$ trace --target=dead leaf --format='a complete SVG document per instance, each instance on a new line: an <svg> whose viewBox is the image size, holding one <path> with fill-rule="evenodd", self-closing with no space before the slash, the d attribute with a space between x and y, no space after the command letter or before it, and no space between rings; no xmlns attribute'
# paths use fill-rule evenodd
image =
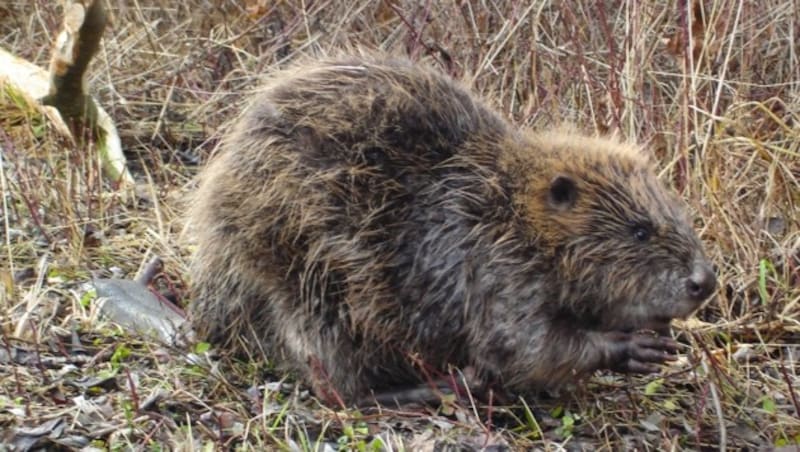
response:
<svg viewBox="0 0 800 452"><path fill-rule="evenodd" d="M151 336L165 343L179 345L184 335L183 328L189 328L185 317L179 313L179 309L170 305L161 300L146 287L134 281L121 279L96 279L94 283L100 303L99 308L100 312L111 320L134 332Z"/></svg>

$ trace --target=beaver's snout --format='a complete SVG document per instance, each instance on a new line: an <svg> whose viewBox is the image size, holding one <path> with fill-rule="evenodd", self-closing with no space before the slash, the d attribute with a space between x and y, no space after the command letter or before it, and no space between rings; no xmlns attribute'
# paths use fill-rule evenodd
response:
<svg viewBox="0 0 800 452"><path fill-rule="evenodd" d="M699 304L704 301L713 293L716 288L717 282L716 276L710 264L704 261L698 261L694 263L692 273L686 278L687 292L690 300Z"/></svg>

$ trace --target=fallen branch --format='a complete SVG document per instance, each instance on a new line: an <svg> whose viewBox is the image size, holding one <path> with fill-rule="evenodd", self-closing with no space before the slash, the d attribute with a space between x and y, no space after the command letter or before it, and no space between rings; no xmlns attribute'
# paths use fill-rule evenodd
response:
<svg viewBox="0 0 800 452"><path fill-rule="evenodd" d="M110 117L87 92L85 80L88 65L98 48L107 19L102 0L66 0L64 8L64 19L62 29L57 38L53 48L49 72L0 48L0 84L13 91L33 107L40 111L52 122L59 133L71 138L77 143L81 143L84 137L80 130L90 130L101 158L105 175L112 181L127 184L132 183L133 179L127 169L118 133Z"/></svg>

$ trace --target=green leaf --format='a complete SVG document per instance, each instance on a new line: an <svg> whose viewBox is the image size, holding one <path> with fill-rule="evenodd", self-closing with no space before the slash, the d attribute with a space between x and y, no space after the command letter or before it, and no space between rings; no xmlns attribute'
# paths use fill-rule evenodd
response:
<svg viewBox="0 0 800 452"><path fill-rule="evenodd" d="M759 293L763 304L767 303L769 296L766 285L767 271L767 265L770 263L765 259L761 259L759 262L759 278L758 283Z"/></svg>
<svg viewBox="0 0 800 452"><path fill-rule="evenodd" d="M81 306L85 308L89 308L92 300L94 300L97 296L96 291L95 289L91 289L86 292L81 296L80 301Z"/></svg>
<svg viewBox="0 0 800 452"><path fill-rule="evenodd" d="M651 381L645 386L645 394L648 395L653 395L658 392L658 391L663 385L663 379L659 378Z"/></svg>
<svg viewBox="0 0 800 452"><path fill-rule="evenodd" d="M762 409L768 413L773 414L777 413L776 412L776 404L774 400L774 399L765 396L762 400Z"/></svg>
<svg viewBox="0 0 800 452"><path fill-rule="evenodd" d="M386 445L380 437L377 436L372 439L373 440L369 443L369 447L371 451L375 452L379 452L387 449Z"/></svg>
<svg viewBox="0 0 800 452"><path fill-rule="evenodd" d="M110 378L116 376L118 372L116 369L102 369L96 374L97 378L104 379Z"/></svg>
<svg viewBox="0 0 800 452"><path fill-rule="evenodd" d="M62 282L65 278L65 273L59 268L51 267L47 274L47 282Z"/></svg>
<svg viewBox="0 0 800 452"><path fill-rule="evenodd" d="M679 408L675 401L671 399L667 399L662 404L663 408L669 411L675 411Z"/></svg>
<svg viewBox="0 0 800 452"><path fill-rule="evenodd" d="M541 429L534 415L525 400L521 399L524 409L524 413L529 430L532 432L534 439L541 437Z"/></svg>
<svg viewBox="0 0 800 452"><path fill-rule="evenodd" d="M196 344L194 348L194 352L197 354L203 354L207 352L210 348L210 343L204 342L200 342Z"/></svg>
<svg viewBox="0 0 800 452"><path fill-rule="evenodd" d="M353 431L361 435L368 435L369 433L369 429L367 424L363 423L358 423Z"/></svg>
<svg viewBox="0 0 800 452"><path fill-rule="evenodd" d="M113 366L118 366L125 359L130 356L131 350L124 345L119 345L115 350L110 359Z"/></svg>
<svg viewBox="0 0 800 452"><path fill-rule="evenodd" d="M125 418L129 423L133 421L135 412L134 414L133 404L130 400L126 400L122 402L122 406Z"/></svg>
<svg viewBox="0 0 800 452"><path fill-rule="evenodd" d="M40 139L44 136L46 129L46 125L43 123L39 122L38 124L36 123L31 124L31 131L35 138Z"/></svg>

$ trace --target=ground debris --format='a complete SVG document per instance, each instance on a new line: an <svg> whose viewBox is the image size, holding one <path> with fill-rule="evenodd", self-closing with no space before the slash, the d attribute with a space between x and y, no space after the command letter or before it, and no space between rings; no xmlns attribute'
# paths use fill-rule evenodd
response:
<svg viewBox="0 0 800 452"><path fill-rule="evenodd" d="M99 299L98 303L100 312L114 322L124 326L134 332L145 335L151 335L166 344L175 345L184 345L185 331L188 327L185 316L180 314L178 309L169 305L166 301L161 300L145 286L136 281L120 279L95 279L94 283Z"/></svg>
<svg viewBox="0 0 800 452"><path fill-rule="evenodd" d="M59 418L52 419L34 427L26 428L21 427L13 429L4 439L5 444L10 447L12 451L23 451L38 450L42 448L47 449L54 447L81 448L87 446L91 440L86 436L67 432L68 425L64 417Z"/></svg>

